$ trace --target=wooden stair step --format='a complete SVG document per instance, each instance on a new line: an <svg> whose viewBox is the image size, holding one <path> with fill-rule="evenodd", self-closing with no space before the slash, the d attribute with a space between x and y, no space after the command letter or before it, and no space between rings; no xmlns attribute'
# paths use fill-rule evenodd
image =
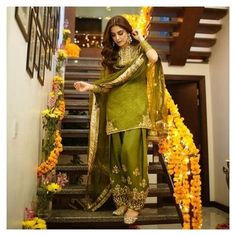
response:
<svg viewBox="0 0 236 236"><path fill-rule="evenodd" d="M74 85L74 83L78 81L78 80L82 81L81 80L89 83L93 83L94 79L77 79L73 80L65 80L64 87L65 90L64 91L68 89L69 90L75 90L76 92ZM86 92L78 92L77 90L77 93L85 94L89 94Z"/></svg>
<svg viewBox="0 0 236 236"><path fill-rule="evenodd" d="M86 154L88 153L88 146L64 146L63 144L63 150L62 154Z"/></svg>
<svg viewBox="0 0 236 236"><path fill-rule="evenodd" d="M64 98L67 99L71 98L76 99L74 98L79 99L88 99L89 97L89 93L81 92L76 91L74 87L71 89L64 89Z"/></svg>
<svg viewBox="0 0 236 236"><path fill-rule="evenodd" d="M74 109L75 110L88 110L89 108L89 101L84 99L65 99L65 109L68 110Z"/></svg>
<svg viewBox="0 0 236 236"><path fill-rule="evenodd" d="M89 129L62 129L61 131L62 137L88 137L89 133Z"/></svg>
<svg viewBox="0 0 236 236"><path fill-rule="evenodd" d="M81 57L75 58L71 57L67 59L67 64L65 65L70 64L74 64L81 63L92 64L96 65L101 63L102 59L103 58L91 57L85 57L79 56Z"/></svg>
<svg viewBox="0 0 236 236"><path fill-rule="evenodd" d="M168 184L166 183L159 183L155 184L149 184L149 189L148 196L151 197L167 197L171 196L170 190ZM56 193L55 196L68 195L71 197L80 195L84 195L87 193L85 185L66 185L61 191ZM40 190L39 191L40 193Z"/></svg>
<svg viewBox="0 0 236 236"><path fill-rule="evenodd" d="M68 210L62 209L64 210L53 210L51 216L46 220L48 228L82 228L86 227L91 228L110 228L119 227L117 228L128 227L123 222L123 216L112 216L112 210L99 210L94 212L81 210ZM136 220L136 225L159 224L165 224L180 223L180 220L175 208L170 206L166 206L158 208L143 208L141 211L137 221Z"/></svg>
<svg viewBox="0 0 236 236"><path fill-rule="evenodd" d="M90 121L90 117L87 115L67 115L63 118L62 123L82 123L86 122L86 123Z"/></svg>
<svg viewBox="0 0 236 236"><path fill-rule="evenodd" d="M81 72L84 71L101 71L102 68L101 65L93 65L85 63L86 64L80 63L76 63L72 64L67 64L66 67L66 72L81 71Z"/></svg>
<svg viewBox="0 0 236 236"><path fill-rule="evenodd" d="M88 167L85 163L85 165L61 165L59 163L56 167L56 170L62 172L86 172L87 174L88 168Z"/></svg>
<svg viewBox="0 0 236 236"><path fill-rule="evenodd" d="M70 79L76 80L74 79L79 80L83 80L94 79L98 79L100 76L100 71L99 73L97 72L65 72L65 80L72 80Z"/></svg>
<svg viewBox="0 0 236 236"><path fill-rule="evenodd" d="M74 172L72 171L79 172L84 172L88 170L88 166L86 164L84 165L72 165L70 164L66 165L62 165L58 164L56 168L58 170L56 171L67 172ZM160 163L155 163L157 164L152 164L148 166L148 173L155 174L159 173L163 173L163 171L162 167ZM64 147L63 148L64 150Z"/></svg>

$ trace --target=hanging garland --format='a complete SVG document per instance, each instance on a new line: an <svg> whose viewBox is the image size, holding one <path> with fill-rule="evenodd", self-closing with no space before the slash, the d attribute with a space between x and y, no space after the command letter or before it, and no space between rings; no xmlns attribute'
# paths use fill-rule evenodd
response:
<svg viewBox="0 0 236 236"><path fill-rule="evenodd" d="M168 110L167 121L167 136L161 139L159 146L159 152L166 158L168 173L173 177L174 187L174 196L177 204L179 204L183 215L183 229L200 229L202 225L202 215L201 192L200 166L199 163L200 156L199 151L196 147L193 140L193 136L185 125L176 105L166 89L166 105Z"/></svg>

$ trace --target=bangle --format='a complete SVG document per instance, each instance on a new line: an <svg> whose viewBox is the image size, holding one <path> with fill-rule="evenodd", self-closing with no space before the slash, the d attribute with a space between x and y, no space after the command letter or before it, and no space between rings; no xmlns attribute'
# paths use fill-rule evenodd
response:
<svg viewBox="0 0 236 236"><path fill-rule="evenodd" d="M150 50L151 48L152 50L152 47L146 40L142 40L140 43L141 46L145 53L148 53L146 52Z"/></svg>

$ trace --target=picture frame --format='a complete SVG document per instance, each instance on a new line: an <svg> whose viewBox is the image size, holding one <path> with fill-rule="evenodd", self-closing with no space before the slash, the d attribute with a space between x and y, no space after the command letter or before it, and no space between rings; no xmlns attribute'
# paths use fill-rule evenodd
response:
<svg viewBox="0 0 236 236"><path fill-rule="evenodd" d="M45 70L46 64L45 66L46 60L46 47L45 42L42 35L41 34L40 41L40 46L39 57L38 74L38 79L40 83L43 87L44 84Z"/></svg>
<svg viewBox="0 0 236 236"><path fill-rule="evenodd" d="M30 23L29 32L29 37L27 51L26 69L31 78L33 78L34 71L35 53L36 44L37 28L36 18L34 12L32 8L31 11Z"/></svg>
<svg viewBox="0 0 236 236"><path fill-rule="evenodd" d="M38 71L39 65L39 61L40 47L40 43L41 43L40 39L41 35L39 30L37 30L36 41L35 56L34 63L34 67L36 70L37 71Z"/></svg>
<svg viewBox="0 0 236 236"><path fill-rule="evenodd" d="M20 29L26 42L28 42L29 38L29 24L31 9L30 7L15 7L15 18Z"/></svg>
<svg viewBox="0 0 236 236"><path fill-rule="evenodd" d="M47 39L46 44L46 63L45 61L46 67L47 69L51 70L50 63L49 64L50 60L50 55L51 47L49 42Z"/></svg>
<svg viewBox="0 0 236 236"><path fill-rule="evenodd" d="M43 26L44 28L44 24L45 18L44 20L45 10L47 8L43 7L38 7L37 10L38 10L37 15L37 19L39 28L41 32L41 35L43 35L43 30L44 32Z"/></svg>

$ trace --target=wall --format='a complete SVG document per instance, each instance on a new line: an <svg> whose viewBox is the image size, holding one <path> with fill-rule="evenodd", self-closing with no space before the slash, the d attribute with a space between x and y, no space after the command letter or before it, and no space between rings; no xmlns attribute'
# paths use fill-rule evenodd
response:
<svg viewBox="0 0 236 236"><path fill-rule="evenodd" d="M217 42L212 49L212 56L210 59L209 69L210 69L212 105L212 111L213 141L214 147L213 145L214 155L212 161L213 167L215 172L214 177L214 190L215 194L214 199L217 202L229 206L229 194L228 189L225 178L225 175L222 170L222 167L227 165L225 161L230 158L229 153L229 16L227 15L222 22L223 26L221 30L217 35Z"/></svg>
<svg viewBox="0 0 236 236"><path fill-rule="evenodd" d="M15 7L8 7L7 12L7 228L21 228L21 221L23 220L24 208L29 207L35 196L37 184L36 169L40 157L41 149L42 126L41 123L41 111L46 108L47 98L49 92L51 88L52 80L52 71L45 70L45 83L42 87L37 78L37 74L34 70L34 77L30 78L26 70L26 65L27 45L19 28L15 19Z"/></svg>
<svg viewBox="0 0 236 236"><path fill-rule="evenodd" d="M139 14L140 12L140 7L77 7L76 10L76 17L96 18L102 17L102 32L104 32L105 27L109 19L110 18L104 18L104 16L108 17L112 17L116 15L125 14Z"/></svg>

